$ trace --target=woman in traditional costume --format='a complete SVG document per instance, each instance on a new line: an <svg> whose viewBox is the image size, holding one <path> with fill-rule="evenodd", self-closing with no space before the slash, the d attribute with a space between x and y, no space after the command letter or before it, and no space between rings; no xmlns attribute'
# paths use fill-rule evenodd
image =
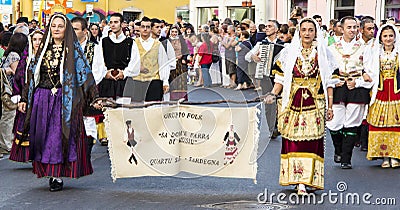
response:
<svg viewBox="0 0 400 210"><path fill-rule="evenodd" d="M35 30L29 35L28 40L29 40L28 45L22 56L17 68L15 76L14 81L13 91L14 95L22 95L22 91L26 83L27 65L34 57L38 49L44 34L44 32L40 30ZM9 159L18 162L29 162L29 137L24 141L19 141L21 140L26 114L17 110L17 111L14 123L14 128L13 130L15 138L14 139Z"/></svg>
<svg viewBox="0 0 400 210"><path fill-rule="evenodd" d="M81 48L69 19L64 14L55 14L51 18L43 39L34 61L30 63L28 74L28 83L24 88L23 95L19 107L20 111L27 112L23 135L29 132L30 144L30 158L33 163L33 172L38 178L49 177L50 191L60 191L63 187L62 177L76 178L92 174L93 170L88 149L90 142L86 137L83 120L82 111L98 96L94 79L84 53ZM97 103L95 108L102 108Z"/></svg>
<svg viewBox="0 0 400 210"><path fill-rule="evenodd" d="M187 45L185 40L182 35L178 26L173 25L168 32L167 37L171 43L174 49L176 60L176 69L172 69L170 72L170 100L175 101L183 98L186 100L188 99L187 92L187 61L188 63L187 57L190 53Z"/></svg>
<svg viewBox="0 0 400 210"><path fill-rule="evenodd" d="M337 66L334 62L334 58L326 47L321 31L317 23L312 18L305 18L299 23L300 28L296 32L291 44L284 48L279 56L273 73L275 74L275 84L271 93L266 99L266 103L271 103L282 90L282 100L278 100L278 128L282 136L282 142L280 172L280 184L284 186L291 185L296 185L298 190L298 194L307 194L306 186L315 189L322 190L324 187L324 155L325 133L325 119L331 120L333 116L332 106L333 98L333 85L330 81L331 75Z"/></svg>
<svg viewBox="0 0 400 210"><path fill-rule="evenodd" d="M395 168L400 166L400 119L400 79L399 68L400 36L397 28L393 25L389 24L384 24L379 30L371 51L372 55L367 61L366 68L371 67L370 72L374 72L373 77L374 85L372 89L372 94L369 111L367 118L369 125L368 148L367 159L384 159L380 167L385 168L391 167Z"/></svg>

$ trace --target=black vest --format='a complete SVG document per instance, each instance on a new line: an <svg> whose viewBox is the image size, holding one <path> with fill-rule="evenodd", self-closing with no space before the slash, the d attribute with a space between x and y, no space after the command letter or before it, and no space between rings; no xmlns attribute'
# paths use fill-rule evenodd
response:
<svg viewBox="0 0 400 210"><path fill-rule="evenodd" d="M107 69L119 69L124 70L128 65L130 61L131 57L131 53L133 41L133 39L129 38L127 38L123 41L120 43L115 43L108 37L102 38L103 55Z"/></svg>

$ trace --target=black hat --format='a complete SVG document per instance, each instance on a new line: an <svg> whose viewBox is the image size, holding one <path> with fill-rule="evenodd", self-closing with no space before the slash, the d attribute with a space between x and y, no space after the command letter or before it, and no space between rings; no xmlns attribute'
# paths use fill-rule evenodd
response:
<svg viewBox="0 0 400 210"><path fill-rule="evenodd" d="M26 25L29 25L29 21L27 17L21 17L17 19L17 24L20 23L26 23Z"/></svg>

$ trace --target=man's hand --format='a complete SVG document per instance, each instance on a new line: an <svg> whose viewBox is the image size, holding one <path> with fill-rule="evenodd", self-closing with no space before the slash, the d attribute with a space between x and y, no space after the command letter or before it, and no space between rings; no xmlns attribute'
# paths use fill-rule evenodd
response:
<svg viewBox="0 0 400 210"><path fill-rule="evenodd" d="M149 70L143 66L141 66L140 69L140 73L146 74L149 73Z"/></svg>
<svg viewBox="0 0 400 210"><path fill-rule="evenodd" d="M118 69L117 72L118 70L118 74L115 78L115 80L123 80L124 78L124 74L122 70Z"/></svg>
<svg viewBox="0 0 400 210"><path fill-rule="evenodd" d="M169 90L169 86L168 85L164 85L163 88L163 92L164 94L168 92Z"/></svg>
<svg viewBox="0 0 400 210"><path fill-rule="evenodd" d="M328 108L326 118L327 122L328 121L332 120L334 115L333 112L332 108Z"/></svg>
<svg viewBox="0 0 400 210"><path fill-rule="evenodd" d="M108 70L105 76L105 80L106 79L116 80L115 79L114 75L113 77L111 72L113 71L112 70Z"/></svg>
<svg viewBox="0 0 400 210"><path fill-rule="evenodd" d="M256 54L251 56L254 62L258 63L261 62L261 58L258 56L260 53L261 52L257 52Z"/></svg>

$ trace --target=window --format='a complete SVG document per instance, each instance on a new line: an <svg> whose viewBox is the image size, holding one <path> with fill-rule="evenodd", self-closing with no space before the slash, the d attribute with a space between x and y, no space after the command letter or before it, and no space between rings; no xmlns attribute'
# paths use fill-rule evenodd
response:
<svg viewBox="0 0 400 210"><path fill-rule="evenodd" d="M199 8L198 17L198 26L200 26L207 23L210 20L214 18L212 17L217 17L218 15L218 8Z"/></svg>
<svg viewBox="0 0 400 210"><path fill-rule="evenodd" d="M291 9L290 13L292 11L295 6L297 6L302 7L300 8L304 11L303 12L304 17L307 17L307 10L308 4L308 0L291 0Z"/></svg>
<svg viewBox="0 0 400 210"><path fill-rule="evenodd" d="M335 9L334 7L335 13L334 18L338 19L339 21L342 17L349 16L354 16L354 10L355 0L336 0L335 5Z"/></svg>
<svg viewBox="0 0 400 210"><path fill-rule="evenodd" d="M125 20L129 23L131 21L133 21L139 19L141 13L139 12L123 11L123 15L124 19Z"/></svg>
<svg viewBox="0 0 400 210"><path fill-rule="evenodd" d="M247 18L253 21L254 23L255 17L255 8L253 7L249 8L237 7L229 7L228 10L228 17L232 19L233 20L237 20L241 22L242 20Z"/></svg>
<svg viewBox="0 0 400 210"><path fill-rule="evenodd" d="M189 22L189 10L187 10L177 9L176 12L177 16L180 16L178 15L182 16L183 23L184 22Z"/></svg>
<svg viewBox="0 0 400 210"><path fill-rule="evenodd" d="M385 0L385 19L391 17L397 18L396 19L396 21L400 20L400 0Z"/></svg>

